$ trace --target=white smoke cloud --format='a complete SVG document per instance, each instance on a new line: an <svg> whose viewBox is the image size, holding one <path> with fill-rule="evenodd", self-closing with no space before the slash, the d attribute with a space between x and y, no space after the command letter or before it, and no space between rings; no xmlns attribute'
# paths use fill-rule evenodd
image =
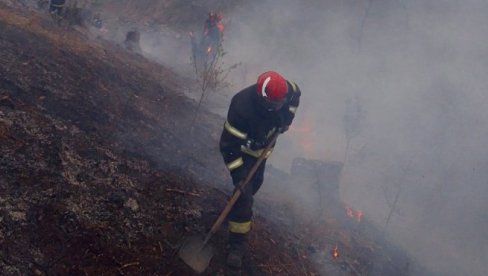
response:
<svg viewBox="0 0 488 276"><path fill-rule="evenodd" d="M339 161L344 161L346 142L343 122L346 99L356 99L364 111L360 133L351 142L346 172L341 179L341 197L349 204L364 211L366 217L384 227L390 211L389 203L401 188L397 211L392 214L386 233L391 240L402 245L421 264L437 275L485 275L488 268L486 261L488 254L488 173L486 169L488 162L488 114L485 110L488 105L488 46L488 2L480 0L442 0L436 1L414 0L342 0L316 1L269 0L251 2L234 13L224 14L226 25L224 44L226 65L243 62L230 76L234 86L227 96L212 99L226 108L231 95L254 82L261 72L274 69L299 85L304 93L293 129L281 137L270 163L287 171L294 156ZM189 66L189 41L169 31L142 35L141 46L148 54L177 67ZM217 110L224 115L227 108Z"/></svg>
<svg viewBox="0 0 488 276"><path fill-rule="evenodd" d="M299 84L303 92L302 103L297 116L297 128L303 127L306 121L316 130L307 137L314 150L307 152L301 144L304 138L302 133L292 131L282 138L271 163L288 170L290 159L299 156L342 161L345 148L343 120L346 99L358 96L366 113L360 135L352 141L349 167L341 185L341 193L344 200L361 209L382 227L390 209L386 203L385 188L389 197L394 196L398 188L403 188L397 205L403 215L393 214L387 232L390 238L400 243L421 263L438 275L484 275L488 269L485 259L488 254L487 179L488 150L484 141L488 141L487 81L488 53L487 46L488 6L487 1L395 1L391 0L357 1L312 1L308 2L288 1L263 1L254 5L244 13L226 15L232 18L232 25L228 26L224 46L228 53L228 62L244 61L243 67L233 75L237 87L247 87L263 70L274 69Z"/></svg>

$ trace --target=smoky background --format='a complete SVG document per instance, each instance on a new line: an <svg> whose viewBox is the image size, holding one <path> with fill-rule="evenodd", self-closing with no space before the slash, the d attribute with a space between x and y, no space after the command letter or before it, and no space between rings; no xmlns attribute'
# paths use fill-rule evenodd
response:
<svg viewBox="0 0 488 276"><path fill-rule="evenodd" d="M268 164L288 172L294 157L344 162L339 190L341 199L354 208L362 210L367 219L377 224L387 238L405 248L419 264L426 267L435 275L486 275L488 270L488 110L488 35L488 2L484 0L321 0L296 1L288 0L251 1L237 10L223 14L226 25L224 44L226 64L243 63L228 76L234 86L210 96L207 105L224 116L231 96L241 89L255 82L258 75L265 70L276 70L299 85L303 93L296 119L290 131L281 137ZM189 75L194 74L189 64L189 40L184 34L168 29L145 31L137 24L121 26L109 33L97 32L113 41L123 41L126 31L141 29L141 46L146 55ZM295 197L310 202L302 206L313 208L316 198L305 189ZM345 118L357 118L356 124L347 126ZM193 87L186 87L188 95L196 97L192 92ZM207 16L202 7L201 23ZM298 188L301 183L287 183ZM36 6L34 0L24 2ZM151 5L147 0L140 5ZM393 202L397 207L392 213Z"/></svg>
<svg viewBox="0 0 488 276"><path fill-rule="evenodd" d="M340 185L341 199L355 208L363 210L365 216L383 229L387 238L401 245L421 264L437 275L485 275L488 270L486 259L488 255L488 171L488 149L487 74L488 60L487 35L488 27L488 3L484 1L399 1L389 0L357 1L262 1L228 16L233 20L226 30L224 47L228 53L226 62L244 62L231 76L236 89L231 94L255 82L257 75L266 70L274 69L299 85L304 95L293 128L281 138L269 164L289 172L292 158L299 157L344 162ZM353 137L346 137L345 120L348 112L359 112ZM395 211L391 212L395 200Z"/></svg>
<svg viewBox="0 0 488 276"><path fill-rule="evenodd" d="M362 210L366 218L376 224L390 241L400 245L420 264L436 275L486 275L488 250L488 146L487 78L488 60L488 2L480 0L457 1L453 0L410 0L329 0L317 1L268 0L251 2L223 15L226 28L224 38L225 64L243 63L228 75L233 86L211 95L205 105L224 117L231 95L255 82L258 75L267 70L276 70L299 85L303 93L295 121L290 131L280 138L269 164L288 173L292 160L299 157L344 163L340 180L340 199L356 209ZM189 39L170 29L144 32L141 37L141 46L147 55L189 76L193 73L189 60ZM302 206L313 208L316 199L310 190L300 191L301 183L287 183L295 186L296 197L309 203ZM120 30L117 40L121 41L128 28ZM187 87L187 95L198 98L191 87ZM202 12L202 25L206 15Z"/></svg>

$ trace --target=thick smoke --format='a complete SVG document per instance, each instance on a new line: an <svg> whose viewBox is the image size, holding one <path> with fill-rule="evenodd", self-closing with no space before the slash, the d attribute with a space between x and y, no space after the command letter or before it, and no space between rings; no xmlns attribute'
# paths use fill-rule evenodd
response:
<svg viewBox="0 0 488 276"><path fill-rule="evenodd" d="M347 98L363 110L360 131L351 141L341 186L341 196L343 200L364 211L366 216L383 228L389 239L403 245L416 260L437 275L485 275L487 270L488 242L487 182L488 148L487 78L488 56L487 44L488 18L488 1L403 1L399 0L341 1L282 1L262 1L237 14L227 14L233 20L227 29L224 45L229 63L242 61L244 65L232 75L237 90L254 82L258 74L264 70L275 69L298 84L303 91L303 100L293 129L281 139L271 163L287 171L292 158L297 156L344 162L346 143L343 121ZM396 210L390 214L392 203L398 194Z"/></svg>
<svg viewBox="0 0 488 276"><path fill-rule="evenodd" d="M301 157L346 162L340 185L342 200L355 208L362 210L367 218L375 222L390 240L403 246L419 264L428 268L435 275L486 275L488 250L488 173L485 169L488 165L488 111L488 78L488 38L488 2L481 0L444 0L436 1L414 0L341 0L317 1L267 0L250 2L233 14L225 14L226 28L224 43L226 64L243 63L230 76L234 86L227 96L212 99L226 108L232 94L255 82L258 74L272 68L299 85L304 93L293 129L281 138L270 163L287 172L294 157ZM161 61L181 66L189 59L174 51L190 51L171 39L154 40L154 35L143 37L142 48L154 56L164 51ZM352 136L345 131L344 119L346 110L361 110Z"/></svg>

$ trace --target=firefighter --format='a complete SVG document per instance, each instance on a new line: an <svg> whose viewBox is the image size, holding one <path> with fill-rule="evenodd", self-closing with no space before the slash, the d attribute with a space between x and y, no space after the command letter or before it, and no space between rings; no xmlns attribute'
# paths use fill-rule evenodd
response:
<svg viewBox="0 0 488 276"><path fill-rule="evenodd" d="M213 67L220 47L221 47L223 38L224 25L222 21L222 14L214 11L210 11L205 22L202 35L197 38L197 35L192 32L188 33L191 41L192 55L195 68L197 72L205 72Z"/></svg>
<svg viewBox="0 0 488 276"><path fill-rule="evenodd" d="M208 12L208 17L206 21L205 20L203 35L204 39L206 38L213 42L215 44L220 44L222 40L224 29L224 25L222 21L222 15L213 11Z"/></svg>
<svg viewBox="0 0 488 276"><path fill-rule="evenodd" d="M206 55L207 62L209 66L215 59L223 40L224 25L222 21L222 17L221 13L210 11L206 20L204 24L203 37L202 35L201 48L202 52Z"/></svg>
<svg viewBox="0 0 488 276"><path fill-rule="evenodd" d="M257 83L250 86L237 93L232 98L220 140L220 150L226 165L231 175L234 186L238 185L246 176L266 146L270 137L277 131L281 133L287 131L294 118L300 99L301 91L294 82L286 80L278 73L274 71L268 71L261 74L258 78ZM266 159L264 159L228 215L229 234L228 243L229 252L227 258L227 265L239 268L242 264L242 259L247 249L247 236L251 229L253 197L259 189L263 182ZM266 157L272 152L271 148Z"/></svg>

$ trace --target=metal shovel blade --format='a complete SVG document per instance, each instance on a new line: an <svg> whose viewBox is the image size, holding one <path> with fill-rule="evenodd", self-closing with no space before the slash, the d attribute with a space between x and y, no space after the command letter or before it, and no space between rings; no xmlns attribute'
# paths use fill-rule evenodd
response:
<svg viewBox="0 0 488 276"><path fill-rule="evenodd" d="M179 250L178 255L182 260L194 270L198 273L203 273L208 266L213 255L213 248L209 245L204 243L203 239L197 236L193 236L186 239L185 241Z"/></svg>

